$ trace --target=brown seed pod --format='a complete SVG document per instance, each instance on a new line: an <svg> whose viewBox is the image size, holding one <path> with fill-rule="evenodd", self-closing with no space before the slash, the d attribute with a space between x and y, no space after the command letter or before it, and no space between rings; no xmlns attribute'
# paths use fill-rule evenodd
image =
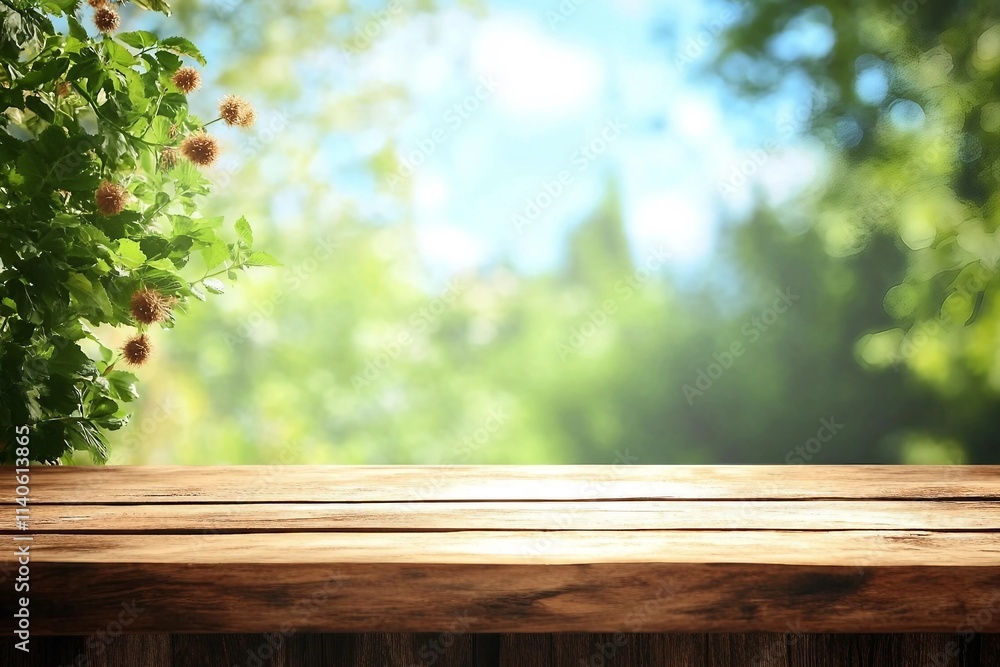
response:
<svg viewBox="0 0 1000 667"><path fill-rule="evenodd" d="M108 6L104 5L95 9L93 22L100 32L105 33L111 33L115 31L119 28L121 21L119 14Z"/></svg>
<svg viewBox="0 0 1000 667"><path fill-rule="evenodd" d="M228 95L221 100L219 107L219 112L220 116L225 123L230 126L237 126L245 128L252 126L255 120L255 111L248 101L239 96L233 95Z"/></svg>
<svg viewBox="0 0 1000 667"><path fill-rule="evenodd" d="M180 149L183 156L192 162L200 166L211 166L217 159L220 151L218 141L213 137L204 132L199 132L186 138L182 143Z"/></svg>
<svg viewBox="0 0 1000 667"><path fill-rule="evenodd" d="M166 168L172 168L176 165L179 155L178 149L171 147L165 147L161 153L161 164Z"/></svg>
<svg viewBox="0 0 1000 667"><path fill-rule="evenodd" d="M122 348L123 356L128 364L135 366L139 366L145 363L149 359L151 352L151 344L147 335L143 334L139 334L128 339Z"/></svg>
<svg viewBox="0 0 1000 667"><path fill-rule="evenodd" d="M107 181L103 181L95 193L95 199L99 212L105 216L111 216L116 215L124 209L128 199L128 193L122 186Z"/></svg>
<svg viewBox="0 0 1000 667"><path fill-rule="evenodd" d="M173 83L182 93L187 94L196 90L201 86L201 79L200 74L195 68L188 66L182 66L173 75L171 79Z"/></svg>
<svg viewBox="0 0 1000 667"><path fill-rule="evenodd" d="M143 289L134 293L130 302L130 311L135 319L142 324L150 324L163 321L169 316L174 299L165 296L155 289Z"/></svg>

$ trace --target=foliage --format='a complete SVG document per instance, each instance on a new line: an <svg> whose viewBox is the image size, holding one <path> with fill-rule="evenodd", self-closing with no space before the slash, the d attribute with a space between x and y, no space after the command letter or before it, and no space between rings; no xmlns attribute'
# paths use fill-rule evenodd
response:
<svg viewBox="0 0 1000 667"><path fill-rule="evenodd" d="M992 2L926 3L876 0L848 5L833 1L774 0L746 5L741 22L725 35L726 45L711 67L750 100L771 96L781 83L800 76L811 88L806 131L823 142L831 163L830 174L810 208L815 211L817 232L829 253L839 257L857 254L882 237L892 239L906 263L906 270L884 294L884 307L894 326L866 333L858 345L862 362L874 369L906 368L947 396L1000 391L1000 360L995 349L1000 327L1000 197L1000 111L995 92L1000 80L1000 12ZM830 48L777 49L774 45L796 30L805 30Z"/></svg>
<svg viewBox="0 0 1000 667"><path fill-rule="evenodd" d="M191 30L226 34L227 61L220 77L228 86L255 86L296 117L239 175L244 187L218 191L209 204L223 209L238 202L250 213L262 214L292 190L295 204L277 227L260 226L293 267L249 280L224 309L199 309L171 341L167 359L154 360L138 423L142 441L121 438L114 460L124 463L801 463L998 462L995 421L999 391L981 380L985 362L970 368L979 381L935 386L919 373L939 345L905 348L875 368L855 347L866 334L902 326L884 309L885 293L905 279L919 252L906 245L887 216L881 232L851 234L854 225L876 221L877 202L854 183L878 190L879 178L901 179L893 189L923 203L937 202L918 181L919 134L903 133L872 115L870 126L896 137L893 150L880 151L844 150L837 142L837 117L820 118L805 131L823 139L837 170L823 201L797 201L776 211L761 207L725 228L721 250L698 275L676 278L666 268L626 296L614 290L646 257L623 262L616 241L622 233L622 206L612 200L578 222L579 231L566 244L567 265L526 276L503 264L453 278L458 296L429 320L420 314L450 292L429 287L423 260L413 247L412 204L404 191L393 224L327 196L328 173L314 166L314 137L347 132L382 137L406 118L407 100L373 78L342 87L309 83L308 69L294 77L259 77L258 72L283 71L288 60L330 62L326 49L339 45L331 14L356 8L255 3L218 19L216 3L183 0ZM755 71L774 75L741 94L748 105L778 88L790 70L809 66L819 81L831 72L840 78L845 105L853 94L854 61L870 52L852 18L880 12L887 21L895 16L889 3L870 1L835 12L836 68L826 61L764 64ZM769 41L806 6L802 2L740 3L748 14L727 25L734 45L710 70L719 73L725 59L743 51L767 59ZM689 405L682 389L739 340L748 350ZM751 324L788 287L802 298L766 331ZM944 40L933 16L921 13L905 24L907 39ZM392 145L372 156L370 167L375 183L394 170ZM972 21L948 38L957 43L974 43L983 25ZM824 418L844 425L831 442L815 440ZM817 220L808 233L789 232L784 225L793 215ZM960 337L992 320L988 300L974 325L954 329ZM601 319L603 303L615 298L615 312ZM364 11L342 23L363 27ZM943 347L951 355L962 345L948 338ZM944 156L955 147L951 139L937 145ZM917 81L914 94L932 84Z"/></svg>
<svg viewBox="0 0 1000 667"><path fill-rule="evenodd" d="M201 217L198 200L209 192L209 183L192 160L208 164L205 153L189 152L183 143L208 125L189 113L187 98L172 79L187 59L204 66L206 60L190 41L182 37L163 37L141 30L111 34L121 21L113 7L95 1L94 21L101 31L86 30L77 0L2 0L0 27L0 119L0 331L0 428L5 435L21 424L32 425L31 459L48 463L67 459L74 450L86 450L97 463L109 457L107 432L120 429L129 421L128 404L137 399L137 377L123 366L145 362L150 326L174 327L174 311L186 311L190 299L205 300L205 292L222 293L220 278L234 279L249 266L277 264L270 255L252 250L252 232L244 217L235 222L236 239L228 242L221 232L222 217ZM120 354L101 342L96 327L135 327L141 344ZM169 8L160 0L149 0L141 6L166 13ZM137 308L137 298L151 299L152 313ZM1 462L13 462L13 446L0 451Z"/></svg>

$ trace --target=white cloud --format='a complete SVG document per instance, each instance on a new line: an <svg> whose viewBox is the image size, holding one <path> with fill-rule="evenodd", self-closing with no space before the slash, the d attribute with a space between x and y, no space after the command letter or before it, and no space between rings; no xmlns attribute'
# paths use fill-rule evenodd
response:
<svg viewBox="0 0 1000 667"><path fill-rule="evenodd" d="M673 100L670 104L668 114L672 121L676 126L679 134L689 140L702 140L718 143L718 138L724 127L723 121L720 116L717 102L695 92L690 92Z"/></svg>
<svg viewBox="0 0 1000 667"><path fill-rule="evenodd" d="M775 153L760 171L759 180L766 194L768 202L771 206L777 206L786 202L801 193L818 180L824 164L824 155L821 148L803 144Z"/></svg>
<svg viewBox="0 0 1000 667"><path fill-rule="evenodd" d="M532 22L504 17L485 21L472 41L472 67L476 76L491 77L500 83L496 98L499 106L513 115L563 119L569 116L590 111L597 100L604 82L605 70L600 56L592 50L559 41L545 34Z"/></svg>
<svg viewBox="0 0 1000 667"><path fill-rule="evenodd" d="M639 198L628 218L628 230L639 255L651 248L664 248L672 258L682 264L691 263L711 252L716 224L715 213L705 198L696 198L677 192L668 192Z"/></svg>
<svg viewBox="0 0 1000 667"><path fill-rule="evenodd" d="M421 210L433 209L440 210L449 200L451 196L451 190L444 176L438 172L428 170L424 173L419 173L414 176L415 180L413 192L413 203Z"/></svg>
<svg viewBox="0 0 1000 667"><path fill-rule="evenodd" d="M424 224L418 226L416 230L418 248L421 255L430 265L440 270L455 271L473 269L484 263L488 255L488 250L484 237L475 235L457 227L438 224Z"/></svg>

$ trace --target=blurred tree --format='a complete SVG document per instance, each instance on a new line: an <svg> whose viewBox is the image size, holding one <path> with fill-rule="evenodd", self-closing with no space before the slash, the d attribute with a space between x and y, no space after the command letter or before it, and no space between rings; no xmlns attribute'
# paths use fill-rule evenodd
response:
<svg viewBox="0 0 1000 667"><path fill-rule="evenodd" d="M563 267L538 275L521 275L502 265L434 284L415 246L409 180L390 192L378 185L399 169L391 139L373 142L367 154L341 156L337 137L348 132L383 137L405 117L411 103L399 89L353 77L342 48L367 15L356 6L240 5L231 20L218 21L216 6L185 1L176 5L193 27L222 33L218 41L238 54L222 77L233 90L253 84L266 92L260 123L272 131L230 151L229 173L259 187L222 187L213 207L238 202L255 219L275 221L257 234L286 263L286 269L252 277L217 309L197 309L183 332L169 332L130 442L115 449L115 462L244 463L779 463L1000 462L993 423L998 406L995 346L1000 317L989 280L969 284L968 300L987 288L977 319L965 327L971 308L954 282L956 275L993 276L988 254L996 226L991 197L999 113L980 86L993 75L988 8L958 11L922 5L900 19L886 2L808 4L791 1L750 4L710 72L725 73L745 100L770 95L794 72L814 83L805 131L824 141L831 167L819 193L776 208L759 207L744 221L728 225L715 261L682 281L656 262L651 248L628 252L614 177L604 200L568 238ZM325 165L335 160L355 160L371 173L372 202L342 200ZM824 27L834 37L828 50L794 51L813 41L791 38ZM814 221L806 233L789 231L792 218Z"/></svg>
<svg viewBox="0 0 1000 667"><path fill-rule="evenodd" d="M904 369L937 392L935 421L918 428L923 412L902 415L913 425L912 446L923 460L935 441L944 459L957 449L947 424L955 416L981 422L967 442L972 460L996 459L996 428L991 424L1000 385L1000 306L996 298L1000 245L997 189L1000 152L1000 105L994 95L1000 74L1000 8L989 2L931 3L879 0L852 3L773 1L745 4L741 20L725 34L725 44L708 68L728 81L742 97L765 99L790 82L805 79L811 91L804 131L824 142L831 164L821 195L808 206L815 220L814 233L831 256L848 256L878 248L887 269L901 259L906 271L891 285L869 280L855 286L856 298L884 297L884 309L893 319L879 326L871 317L860 320L868 328L857 349L864 365L890 373Z"/></svg>

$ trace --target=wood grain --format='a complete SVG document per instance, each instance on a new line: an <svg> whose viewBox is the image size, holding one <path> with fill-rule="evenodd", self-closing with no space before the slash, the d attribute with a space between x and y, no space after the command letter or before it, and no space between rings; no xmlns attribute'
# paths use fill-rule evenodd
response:
<svg viewBox="0 0 1000 667"><path fill-rule="evenodd" d="M103 562L36 564L37 582L32 589L33 629L38 634L90 633L116 616L125 602L143 609L127 631L201 633L272 632L286 625L296 632L370 632L390 630L404 632L572 632L741 632L756 631L847 632L861 628L874 632L954 632L974 610L992 610L982 630L1000 632L999 572L989 567L885 567L860 569L840 566L650 563L615 563L535 566L509 565L341 564L334 568L321 564L238 565L227 562L166 567L155 562L110 566ZM1 607L4 632L10 632L10 598Z"/></svg>
<svg viewBox="0 0 1000 667"><path fill-rule="evenodd" d="M408 502L504 500L727 499L1000 499L1000 466L611 466L376 466L98 467L45 467L32 469L32 499L35 504L190 503L296 502ZM7 486L0 501L12 503L13 486Z"/></svg>
<svg viewBox="0 0 1000 667"><path fill-rule="evenodd" d="M550 501L545 503L504 501L409 503L257 503L231 504L35 505L31 511L33 533L112 533L116 534L278 532L525 530L529 531L552 530L788 530L830 531L851 530L1000 531L1000 501L929 502L925 501L675 501L600 501L578 502ZM2 526L0 533L15 533L13 526Z"/></svg>
<svg viewBox="0 0 1000 667"><path fill-rule="evenodd" d="M651 634L647 633L597 634L569 633L548 635L500 634L491 655L478 650L490 643L481 635L469 635L466 644L439 657L412 655L413 646L419 644L418 634L303 634L290 637L286 649L266 661L254 662L244 653L231 663L222 660L241 647L258 646L261 635L143 635L123 637L98 654L88 655L87 667L264 667L315 667L319 665L339 667L439 667L451 665L466 667L632 667L842 667L853 664L868 667L996 667L1000 662L1000 650L992 649L940 654L951 644L962 639L959 635L914 633L886 635L866 634L800 635L773 633L715 634ZM14 654L13 639L0 638L0 664L11 667L48 666L67 664L42 660L74 655L83 638L46 637L35 640L34 659ZM983 646L997 646L1000 634L976 636Z"/></svg>
<svg viewBox="0 0 1000 667"><path fill-rule="evenodd" d="M253 565L284 564L333 568L346 563L376 566L386 563L489 565L497 564L534 565L648 563L689 563L871 566L956 567L1000 567L1000 534L891 531L788 532L778 531L469 531L434 533L422 537L407 533L258 533L242 535L94 535L43 534L34 536L32 563L70 563L161 564L165 569L187 565L220 563ZM13 552L2 557L11 563Z"/></svg>
<svg viewBox="0 0 1000 667"><path fill-rule="evenodd" d="M141 610L117 631L127 634L175 633L168 646L159 640L135 650L160 650L160 659L198 666L204 654L224 665L262 650L274 665L316 660L338 664L497 664L503 654L515 665L513 644L531 645L544 664L652 659L654 664L748 664L797 664L798 656L821 652L808 633L893 632L957 633L975 618L977 631L1000 632L1000 467L720 466L419 467L47 468L32 471L30 517L31 551L31 624L36 636L97 634L114 625L125 604ZM837 644L842 660L856 660L862 653L909 661L927 657L877 643L861 646ZM961 661L992 646L976 635L955 649ZM14 599L0 595L0 630L11 631ZM564 638L517 638L497 633L572 633ZM0 573L13 573L13 549L0 551ZM243 633L233 640L210 636L216 633ZM930 636L920 650L939 650ZM729 633L725 640L693 633Z"/></svg>

